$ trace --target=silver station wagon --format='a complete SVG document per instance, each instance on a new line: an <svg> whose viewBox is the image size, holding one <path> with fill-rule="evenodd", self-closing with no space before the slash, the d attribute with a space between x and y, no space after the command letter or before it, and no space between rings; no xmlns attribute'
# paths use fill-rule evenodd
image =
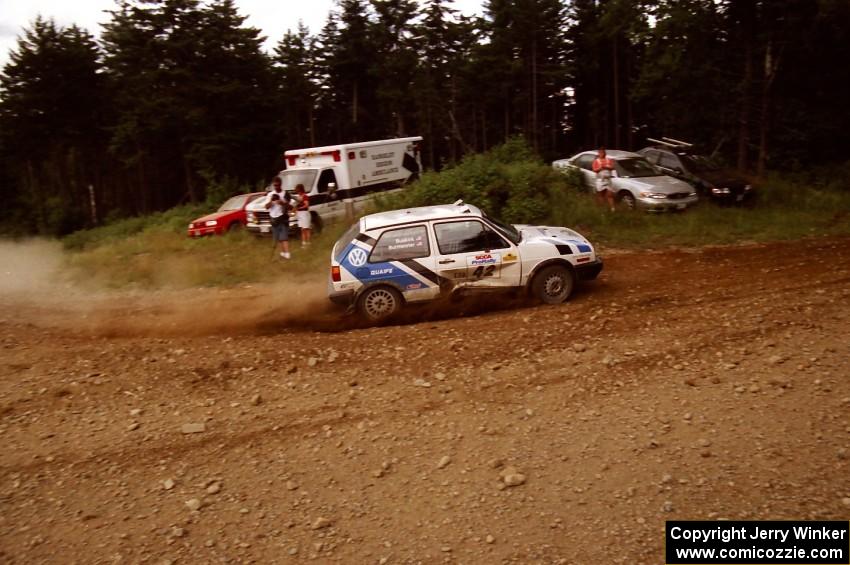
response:
<svg viewBox="0 0 850 565"><path fill-rule="evenodd" d="M683 210L698 203L698 196L693 187L684 181L663 174L639 154L620 150L606 150L607 156L614 161L615 167L611 180L616 200L627 208L638 208L650 211ZM586 151L567 159L554 161L552 165L556 169L573 169L579 171L586 186L592 191L596 191L596 174L592 169L592 164L597 155L597 151Z"/></svg>

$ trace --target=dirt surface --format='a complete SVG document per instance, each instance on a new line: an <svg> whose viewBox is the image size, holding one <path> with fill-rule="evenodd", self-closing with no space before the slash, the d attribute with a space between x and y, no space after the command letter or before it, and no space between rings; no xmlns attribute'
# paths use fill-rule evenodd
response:
<svg viewBox="0 0 850 565"><path fill-rule="evenodd" d="M405 325L354 330L324 308L323 287L259 287L214 291L90 296L78 290L3 293L0 314L0 563L299 563L662 563L665 519L849 519L850 506L850 239L819 239L793 243L608 255L601 280L583 286L567 305L508 308L476 305L466 317L424 312Z"/></svg>

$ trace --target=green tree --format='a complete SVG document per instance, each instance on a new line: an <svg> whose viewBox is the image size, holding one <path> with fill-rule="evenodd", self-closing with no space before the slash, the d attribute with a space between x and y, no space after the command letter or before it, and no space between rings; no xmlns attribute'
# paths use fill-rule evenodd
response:
<svg viewBox="0 0 850 565"><path fill-rule="evenodd" d="M375 46L370 31L371 25L368 5L362 0L339 0L339 13L331 16L320 40L324 56L320 61L325 90L332 94L322 100L327 103L323 108L327 124L334 124L333 137L341 142L373 138L382 118L379 114L376 102L376 85L369 72L376 53Z"/></svg>
<svg viewBox="0 0 850 565"><path fill-rule="evenodd" d="M111 147L128 171L125 193L137 196L128 203L131 209L142 212L165 208L184 201L198 201L204 198L204 183L227 178L252 184L273 170L280 149L275 139L274 92L270 60L261 52L262 37L257 29L244 27L244 17L239 14L232 0L217 0L203 6L196 0L121 0L102 37L106 55L105 64L116 106Z"/></svg>
<svg viewBox="0 0 850 565"><path fill-rule="evenodd" d="M29 231L59 234L78 228L90 218L90 185L98 186L102 171L100 156L103 148L99 138L103 125L102 104L104 100L103 84L98 71L99 52L91 35L75 26L64 28L39 17L21 36L0 76L0 135L6 174L12 181L2 189L3 201L18 209L20 218Z"/></svg>
<svg viewBox="0 0 850 565"><path fill-rule="evenodd" d="M557 142L560 124L563 120L563 106L557 103L557 95L566 88L566 71L563 58L565 17L563 5L557 0L489 0L485 5L485 18L483 25L487 42L477 49L480 72L491 93L488 102L489 124L500 124L501 133L497 136L490 135L491 142L502 141L515 134L523 134L536 150L551 152ZM488 130L495 133L499 129L489 125Z"/></svg>
<svg viewBox="0 0 850 565"><path fill-rule="evenodd" d="M409 134L415 112L411 90L417 69L418 57L416 52L415 35L413 20L417 12L416 4L411 0L370 0L378 17L372 27L372 42L377 52L370 69L370 76L375 79L377 104L382 116L379 122L382 135L404 136Z"/></svg>
<svg viewBox="0 0 850 565"><path fill-rule="evenodd" d="M245 26L245 17L239 14L232 0L216 0L201 12L200 27L194 37L193 48L197 56L191 59L188 95L184 106L194 107L192 129L195 133L189 140L188 159L193 168L207 177L234 178L246 184L253 184L279 169L282 162L282 143L278 137L280 117L275 106L275 97L279 86L275 80L270 59L262 50L263 37L258 29Z"/></svg>
<svg viewBox="0 0 850 565"><path fill-rule="evenodd" d="M714 0L689 0L665 1L659 2L653 13L655 24L648 34L645 51L633 94L634 102L643 118L644 133L655 137L666 136L689 140L710 148L731 140L735 126L735 107L736 74L729 70L728 34L724 33L724 17Z"/></svg>
<svg viewBox="0 0 850 565"><path fill-rule="evenodd" d="M316 146L317 138L315 110L318 102L319 90L319 82L316 76L316 65L317 39L311 36L303 22L299 22L297 31L288 30L275 49L275 56L278 99L278 111L282 120L280 129L285 146L289 148Z"/></svg>
<svg viewBox="0 0 850 565"><path fill-rule="evenodd" d="M415 31L415 40L419 62L413 80L413 98L416 103L418 131L424 136L425 149L425 161L427 165L436 168L449 158L451 151L446 148L452 144L451 122L449 113L454 107L458 69L461 65L459 58L459 25L455 21L457 12L449 6L447 0L430 0L421 10L421 21ZM447 99L453 102L446 107Z"/></svg>

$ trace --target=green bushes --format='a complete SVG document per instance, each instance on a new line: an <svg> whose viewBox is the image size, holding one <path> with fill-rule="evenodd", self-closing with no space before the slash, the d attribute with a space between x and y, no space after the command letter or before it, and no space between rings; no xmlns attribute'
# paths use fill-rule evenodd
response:
<svg viewBox="0 0 850 565"><path fill-rule="evenodd" d="M400 195L387 199L381 203L381 208L390 209L448 203L462 199L512 223L527 223L539 221L546 218L549 208L550 194L570 189L567 179L540 160L521 138L515 138L486 153L467 156L456 166L438 173L432 172L425 173L419 181Z"/></svg>
<svg viewBox="0 0 850 565"><path fill-rule="evenodd" d="M208 204L194 204L176 207L166 211L145 216L120 219L99 227L75 232L62 239L65 249L80 250L115 240L129 237L147 230L151 230L178 234L185 237L186 230L188 223L200 216L214 211Z"/></svg>

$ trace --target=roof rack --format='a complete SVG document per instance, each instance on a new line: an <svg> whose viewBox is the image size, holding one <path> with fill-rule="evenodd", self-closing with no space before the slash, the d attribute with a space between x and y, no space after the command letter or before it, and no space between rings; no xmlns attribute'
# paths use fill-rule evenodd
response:
<svg viewBox="0 0 850 565"><path fill-rule="evenodd" d="M673 148L689 148L693 147L693 144L683 141L672 138L666 137L662 137L661 140L656 139L652 138L647 138L647 140L658 145L662 145Z"/></svg>

